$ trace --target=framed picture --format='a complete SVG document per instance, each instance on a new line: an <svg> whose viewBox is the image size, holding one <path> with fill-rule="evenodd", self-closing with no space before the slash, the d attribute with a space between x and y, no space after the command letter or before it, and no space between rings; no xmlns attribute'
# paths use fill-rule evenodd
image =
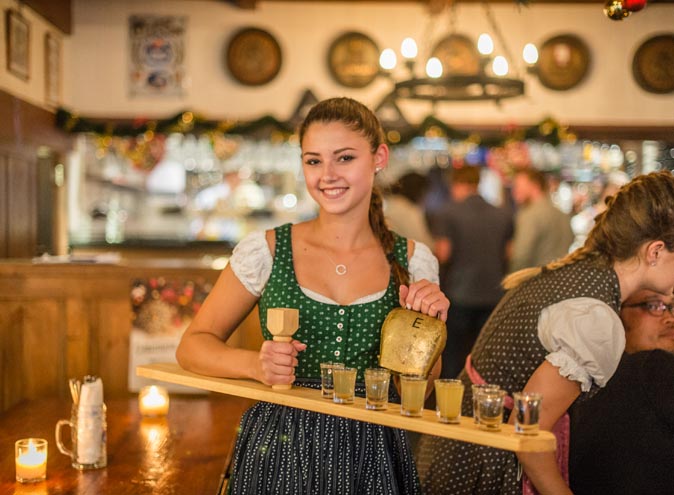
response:
<svg viewBox="0 0 674 495"><path fill-rule="evenodd" d="M27 20L18 12L10 9L6 11L6 28L7 70L17 76L25 80L29 80L29 46L30 26Z"/></svg>
<svg viewBox="0 0 674 495"><path fill-rule="evenodd" d="M130 58L129 75L130 93L131 97L144 96L182 96L184 92L183 83L186 75L185 58L185 36L187 25L187 16L153 15L131 15L129 19L129 36Z"/></svg>
<svg viewBox="0 0 674 495"><path fill-rule="evenodd" d="M45 36L45 98L47 103L57 107L60 103L61 75L61 45L59 39L47 32Z"/></svg>

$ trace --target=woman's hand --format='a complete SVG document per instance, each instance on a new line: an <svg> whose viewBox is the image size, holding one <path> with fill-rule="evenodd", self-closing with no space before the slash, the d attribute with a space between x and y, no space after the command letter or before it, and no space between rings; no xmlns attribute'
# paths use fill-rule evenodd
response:
<svg viewBox="0 0 674 495"><path fill-rule="evenodd" d="M259 354L259 367L258 380L267 385L282 384L292 384L295 380L295 368L298 363L297 357L298 353L306 349L306 344L300 342L296 340L289 342L275 342L267 339L262 345Z"/></svg>
<svg viewBox="0 0 674 495"><path fill-rule="evenodd" d="M438 317L445 323L450 302L437 284L432 283L425 279L422 279L407 286L401 285L399 289L399 301L401 306L426 314L433 317Z"/></svg>

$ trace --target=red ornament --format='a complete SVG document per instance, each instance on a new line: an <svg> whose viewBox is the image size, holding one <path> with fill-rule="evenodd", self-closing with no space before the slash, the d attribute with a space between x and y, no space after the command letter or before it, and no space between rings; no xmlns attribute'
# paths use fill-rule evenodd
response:
<svg viewBox="0 0 674 495"><path fill-rule="evenodd" d="M631 12L636 12L642 10L646 6L647 0L622 0L623 6L624 9Z"/></svg>

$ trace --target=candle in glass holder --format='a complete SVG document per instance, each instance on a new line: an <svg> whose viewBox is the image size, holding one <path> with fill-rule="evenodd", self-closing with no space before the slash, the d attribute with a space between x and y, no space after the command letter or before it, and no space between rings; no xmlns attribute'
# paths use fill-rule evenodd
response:
<svg viewBox="0 0 674 495"><path fill-rule="evenodd" d="M139 407L140 413L144 416L164 416L168 413L169 407L169 398L168 391L164 388L159 386L151 385L142 388L139 394Z"/></svg>
<svg viewBox="0 0 674 495"><path fill-rule="evenodd" d="M19 440L15 442L15 458L16 480L22 483L32 483L42 481L46 479L47 450L47 440L36 438L28 438Z"/></svg>

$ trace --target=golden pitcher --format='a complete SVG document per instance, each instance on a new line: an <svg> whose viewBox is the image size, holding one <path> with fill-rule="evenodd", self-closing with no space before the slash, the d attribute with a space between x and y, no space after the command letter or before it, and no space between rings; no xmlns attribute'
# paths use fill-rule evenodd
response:
<svg viewBox="0 0 674 495"><path fill-rule="evenodd" d="M433 365L443 351L446 341L446 325L442 320L414 311L402 308L395 308L387 316L382 326L379 362L380 366L402 374L428 375Z"/></svg>

